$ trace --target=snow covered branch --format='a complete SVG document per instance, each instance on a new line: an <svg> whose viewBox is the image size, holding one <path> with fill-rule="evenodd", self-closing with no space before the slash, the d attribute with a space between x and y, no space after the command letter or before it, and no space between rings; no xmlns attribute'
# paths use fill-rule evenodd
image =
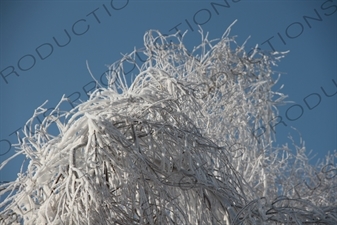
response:
<svg viewBox="0 0 337 225"><path fill-rule="evenodd" d="M20 173L15 181L0 185L0 195L7 197L0 204L0 224L75 224L285 224L337 224L336 167L336 153L327 156L327 160L317 167L309 165L304 146L295 146L295 154L286 146L277 149L272 145L274 138L269 123L277 114L277 107L286 96L271 90L279 78L271 69L284 54L275 52L269 54L255 50L250 55L229 36L230 27L220 39L212 41L201 31L202 43L191 52L186 49L178 35L163 36L159 31L150 30L145 35L143 53L149 58L141 65L136 64L136 50L110 66L109 88L100 88L90 95L90 99L68 112L62 112L58 106L40 125L34 126L33 122L35 117L45 112L42 106L36 110L28 124L34 132L26 131L21 143L17 147L20 154L24 154L30 161L27 170ZM135 63L138 73L131 85L127 84L123 66L124 61ZM48 128L55 123L60 131L58 135L48 134ZM267 129L258 138L251 131L262 126ZM63 97L59 105L68 100ZM169 37L176 42L168 42Z"/></svg>

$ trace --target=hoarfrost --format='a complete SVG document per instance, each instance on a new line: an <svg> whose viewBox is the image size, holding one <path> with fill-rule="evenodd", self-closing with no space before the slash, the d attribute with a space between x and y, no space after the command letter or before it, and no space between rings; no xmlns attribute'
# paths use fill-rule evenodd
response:
<svg viewBox="0 0 337 225"><path fill-rule="evenodd" d="M186 49L178 35L163 36L160 32L151 30L144 35L145 48L141 51L149 58L141 65L136 64L136 50L110 66L109 87L96 90L91 94L90 99L68 112L60 113L56 116L52 112L34 132L25 131L25 136L17 147L19 152L30 159L27 171L20 173L15 181L0 186L0 194L8 196L1 204L0 224L99 224L294 224L337 224L336 170L335 155L328 155L326 160L318 167L311 166L301 146L295 146L296 154L292 154L287 147L276 148L271 145L274 139L269 123L277 115L276 107L287 96L271 90L276 81L271 68L286 53L265 54L255 49L250 56L229 35L230 27L219 40L211 41L201 32L203 42L191 52ZM126 61L136 66L138 75L129 87L123 72L123 65ZM35 117L45 112L41 105L26 124L31 128ZM60 133L56 136L47 133L47 128L54 123L58 126ZM257 138L251 130L264 126L266 131ZM59 105L68 100L63 97ZM168 38L177 40L169 43Z"/></svg>

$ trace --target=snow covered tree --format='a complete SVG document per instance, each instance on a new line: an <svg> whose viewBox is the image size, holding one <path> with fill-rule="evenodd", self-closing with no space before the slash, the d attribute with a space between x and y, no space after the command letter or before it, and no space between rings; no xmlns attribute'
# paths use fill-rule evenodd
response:
<svg viewBox="0 0 337 225"><path fill-rule="evenodd" d="M20 172L16 180L0 186L0 194L6 198L0 204L0 224L173 224L315 224L337 224L337 184L336 153L328 155L325 161L316 167L309 164L304 145L295 146L295 152L286 146L280 147L273 146L274 137L270 123L277 114L277 105L283 103L286 96L271 89L280 77L271 69L284 54L276 52L268 53L254 49L249 55L230 35L230 26L221 39L212 41L201 31L201 44L191 51L187 50L178 34L166 36L152 29L145 34L143 52L148 59L140 65L136 61L136 55L141 50L136 50L112 65L108 74L109 86L98 88L87 101L64 113L59 105L68 101L64 96L53 112L39 125L34 124L34 118L47 111L41 105L27 123L30 128L23 131L25 135L17 146L17 155L23 154L30 160L27 170ZM130 86L127 82L123 66L124 61L135 65L138 73ZM57 125L58 135L50 133L51 125ZM263 133L256 135L253 131L264 126ZM7 160L0 167L6 166Z"/></svg>

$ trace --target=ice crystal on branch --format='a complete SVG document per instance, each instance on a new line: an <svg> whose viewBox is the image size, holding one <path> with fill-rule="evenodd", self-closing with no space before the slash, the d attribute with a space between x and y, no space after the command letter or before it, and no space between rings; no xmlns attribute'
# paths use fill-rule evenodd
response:
<svg viewBox="0 0 337 225"><path fill-rule="evenodd" d="M283 102L285 95L271 91L278 79L271 68L285 54L274 52L269 54L254 50L249 54L229 36L230 27L220 40L211 41L201 32L201 44L191 52L186 49L178 35L163 36L160 32L151 30L144 35L144 49L140 51L147 56L147 61L140 65L136 61L137 50L110 66L109 88L100 88L90 95L90 99L68 112L62 112L59 106L68 99L62 98L59 105L41 125L35 126L35 132L25 131L25 135L18 147L18 154L23 154L30 159L28 170L20 173L15 181L0 186L0 194L7 197L1 204L0 220L2 224L20 223L29 224L229 224L337 224L336 170L335 155L329 155L323 164L315 168L309 164L303 146L296 148L297 153L293 154L287 147L274 148L270 123L277 114L277 105ZM126 82L123 65L126 61L137 67L137 75L131 85ZM40 106L28 123L33 131L33 119L47 110ZM59 128L59 134L55 136L47 131L53 123ZM252 131L264 127L263 134L257 135Z"/></svg>

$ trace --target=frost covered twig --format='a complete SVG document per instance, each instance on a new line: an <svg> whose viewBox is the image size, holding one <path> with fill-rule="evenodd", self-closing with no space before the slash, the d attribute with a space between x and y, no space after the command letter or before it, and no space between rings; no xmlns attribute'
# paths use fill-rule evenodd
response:
<svg viewBox="0 0 337 225"><path fill-rule="evenodd" d="M7 195L6 199L0 204L0 223L5 224L24 222L26 224L248 224L337 224L336 170L335 155L330 155L321 166L314 167L309 164L303 146L296 148L297 153L293 154L287 147L279 148L272 147L273 135L269 123L276 115L276 107L286 97L282 94L273 92L272 88L276 81L271 68L284 53L263 54L255 49L249 56L230 36L229 28L218 42L208 41L208 35L202 35L202 43L191 52L187 50L177 35L164 36L152 30L144 34L144 53L148 58L141 66L136 63L136 50L110 66L109 88L100 88L90 95L90 99L68 112L61 113L59 106L68 99L62 98L59 105L39 126L35 126L35 132L25 131L25 135L18 147L19 151L30 159L27 171L20 173L16 181L0 185L0 195ZM131 85L127 85L123 67L125 61L134 64L139 72ZM59 135L48 134L48 128L55 123L59 129ZM45 111L41 106L29 122L32 131L34 118ZM265 127L264 133L257 138L252 131L260 127ZM169 38L175 38L176 42L168 42Z"/></svg>

